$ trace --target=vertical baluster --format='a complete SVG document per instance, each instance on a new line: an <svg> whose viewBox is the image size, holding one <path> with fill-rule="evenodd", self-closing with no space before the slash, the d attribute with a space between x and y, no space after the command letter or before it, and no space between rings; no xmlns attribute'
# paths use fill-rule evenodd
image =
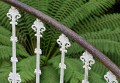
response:
<svg viewBox="0 0 120 83"><path fill-rule="evenodd" d="M106 81L106 83L118 83L118 82L115 75L110 71L109 70L105 76L104 74L104 77Z"/></svg>
<svg viewBox="0 0 120 83"><path fill-rule="evenodd" d="M93 65L95 62L92 55L86 51L87 52L84 52L82 56L79 58L83 61L84 65L83 68L85 69L85 73L84 80L83 79L82 83L89 83L88 78L88 74L89 70L91 70L92 63Z"/></svg>
<svg viewBox="0 0 120 83"><path fill-rule="evenodd" d="M21 81L20 76L17 72L16 74L16 64L18 61L18 59L16 57L16 44L17 40L16 33L16 28L17 22L18 20L21 16L18 11L15 7L11 7L8 13L7 14L7 15L10 19L11 20L10 24L12 25L12 34L11 38L12 44L12 55L11 59L12 65L12 72L10 72L8 79L9 82L12 83L20 83Z"/></svg>
<svg viewBox="0 0 120 83"><path fill-rule="evenodd" d="M66 69L66 65L64 63L65 57L65 53L67 53L67 50L66 49L71 46L71 45L68 38L63 34L62 34L57 41L57 43L60 45L61 49L60 47L61 55L61 63L59 64L60 72L60 83L63 83L64 81L64 69Z"/></svg>
<svg viewBox="0 0 120 83"><path fill-rule="evenodd" d="M36 20L32 26L32 29L36 32L35 36L37 37L37 48L35 49L36 57L36 67L35 71L36 75L36 83L40 83L40 77L41 73L40 66L40 55L42 54L42 50L40 48L40 37L42 37L42 34L45 30L44 24L38 19L36 19Z"/></svg>

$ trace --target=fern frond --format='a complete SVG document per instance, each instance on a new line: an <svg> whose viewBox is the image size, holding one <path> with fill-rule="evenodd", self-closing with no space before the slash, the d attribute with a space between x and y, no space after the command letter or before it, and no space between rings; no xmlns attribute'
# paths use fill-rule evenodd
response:
<svg viewBox="0 0 120 83"><path fill-rule="evenodd" d="M1 61L0 68L0 82L3 83L9 83L8 80L9 73L11 72L11 67L10 63L9 63L6 61Z"/></svg>
<svg viewBox="0 0 120 83"><path fill-rule="evenodd" d="M0 48L3 50L0 50L2 52L6 49L4 47L4 50L2 48L3 46L6 47L10 48L7 50L9 50L8 53L11 53L10 51L12 51L12 46L11 42L9 38L4 36L0 34L0 41L1 39L0 44L2 47L1 46ZM21 55L25 57L29 56L29 55L26 51L24 47L19 44L17 44L17 50L19 54L17 55ZM10 56L11 56L12 55L10 55ZM8 54L8 55L9 55L9 54Z"/></svg>
<svg viewBox="0 0 120 83"><path fill-rule="evenodd" d="M4 26L5 27L9 30L11 30L11 27L9 19L7 16L7 14L9 10L10 6L7 4L0 1L0 26Z"/></svg>
<svg viewBox="0 0 120 83"><path fill-rule="evenodd" d="M65 63L67 68L65 71L65 83L81 83L84 78L84 70L83 66L84 64L78 59L74 59L66 57L65 59ZM104 83L105 82L104 77L104 76L108 70L107 71L106 67L104 67L101 63L96 60L96 62L92 67L92 68L89 72L89 81L93 83ZM50 60L49 61L50 65L51 63L52 65L56 70L57 68L59 73L59 70L58 65L60 62L60 56L56 56L58 57L53 58ZM100 80L99 81L99 82L96 81Z"/></svg>
<svg viewBox="0 0 120 83"><path fill-rule="evenodd" d="M100 31L105 29L109 29L113 30L117 28L120 28L119 25L120 27L119 19L120 21L120 14L116 14L118 13L114 14L109 14L99 17L95 17L95 19L91 18L88 19L90 20L86 20L84 21L85 25L82 25L80 24L76 26L76 30L75 31L81 34L84 34L90 32L95 32Z"/></svg>
<svg viewBox="0 0 120 83"><path fill-rule="evenodd" d="M5 36L8 37L12 34L11 33L10 31L5 29L4 27L0 26L0 34Z"/></svg>
<svg viewBox="0 0 120 83"><path fill-rule="evenodd" d="M80 72L84 72L82 70L82 66L81 68L82 64L79 60L75 59L71 59L66 57L65 59L65 63L67 67L67 69L65 71L65 81L66 83L70 81L72 82L72 81L76 80L78 82L82 80L84 76L84 74ZM54 68L60 70L58 68L60 61L60 56L58 56L54 58L53 57L50 61L49 59L49 63L53 65ZM74 62L74 63L73 64L73 62Z"/></svg>
<svg viewBox="0 0 120 83"><path fill-rule="evenodd" d="M84 21L85 19L91 17L93 14L94 16L96 15L100 16L99 15L104 13L107 9L108 8L110 8L114 3L115 5L115 0L98 0L96 1L90 1L86 3L79 8L78 7L75 11L71 12L71 14L62 21L64 24L70 27L71 27L77 23L79 23L79 21L85 22Z"/></svg>
<svg viewBox="0 0 120 83"><path fill-rule="evenodd" d="M62 3L62 5L57 12L54 17L56 20L61 21L62 20L71 14L72 11L73 13L75 9L76 11L76 9L82 7L80 6L84 4L84 1L80 0L79 1L75 0L63 0L65 1L60 3Z"/></svg>
<svg viewBox="0 0 120 83"><path fill-rule="evenodd" d="M2 60L7 59L9 59L12 54L11 50L13 50L9 47L0 45L0 59L4 59Z"/></svg>
<svg viewBox="0 0 120 83"><path fill-rule="evenodd" d="M100 31L94 32L89 32L82 35L84 38L89 39L106 39L118 42L120 41L120 37L119 39L120 35L119 37L120 33L120 29L118 28L117 28L113 30L109 29L105 29Z"/></svg>
<svg viewBox="0 0 120 83"><path fill-rule="evenodd" d="M105 83L104 75L109 71L104 65L101 65L103 64L98 61L100 60L96 60L94 57L95 61L95 63L92 67L92 70L89 71L89 82L96 83ZM117 81L120 82L120 80Z"/></svg>
<svg viewBox="0 0 120 83"><path fill-rule="evenodd" d="M71 46L68 50L66 55L72 57L72 56L76 57L80 55L80 53L81 55L83 51L84 53L85 49L80 46L76 43L73 42L72 41Z"/></svg>
<svg viewBox="0 0 120 83"><path fill-rule="evenodd" d="M120 46L120 43L118 42L108 40L104 39L94 39L96 40L93 39L91 40L87 40L89 41L100 50L103 52L112 60L119 66L120 64L119 60L120 58L119 50Z"/></svg>
<svg viewBox="0 0 120 83"><path fill-rule="evenodd" d="M10 59L10 58L12 55L12 48L8 46L0 45L0 59L4 59L2 60L6 59ZM17 49L17 56L20 57L28 57L29 55L24 51L26 50L21 50Z"/></svg>
<svg viewBox="0 0 120 83"><path fill-rule="evenodd" d="M98 61L100 60L97 60L94 56L95 62L96 63L92 66L92 70L90 74L91 75L93 74L91 73L96 73L97 74L102 78L104 79L104 77L103 77L106 73L108 70L104 65L101 65L103 64ZM91 76L90 77L91 79Z"/></svg>
<svg viewBox="0 0 120 83"><path fill-rule="evenodd" d="M23 59L19 62L17 67L22 80L22 82L25 82L30 80L34 80L35 76L34 72L35 66L35 61L36 63L35 58L35 56L31 56L25 59Z"/></svg>
<svg viewBox="0 0 120 83"><path fill-rule="evenodd" d="M120 57L119 51L120 45L120 43L118 42L106 39L88 39L89 43L90 42L97 48L101 51L105 53L108 57L118 65L120 65L119 59ZM71 48L68 49L68 54L72 56L73 57L77 55L77 56L82 53L85 49L84 49L75 43L72 43L73 47L72 45Z"/></svg>
<svg viewBox="0 0 120 83"><path fill-rule="evenodd" d="M1 39L0 44L3 45L10 46L11 44L9 35L8 37L7 37L3 35L0 34L0 41Z"/></svg>
<svg viewBox="0 0 120 83"><path fill-rule="evenodd" d="M82 68L82 62L81 64L80 60L76 59L72 59L68 58L68 60L67 58L65 63L67 67L67 69L65 71L65 77L66 81L65 79L66 83L69 79L70 81L70 83L73 83L74 80L78 82L81 82L84 76ZM74 62L74 63L73 64L73 62Z"/></svg>
<svg viewBox="0 0 120 83"><path fill-rule="evenodd" d="M48 28L46 26L47 30L45 32L43 36L43 39L41 40L42 41L42 44L41 47L43 49L43 54L46 55L46 56L49 55L49 53L51 53L51 51L56 51L57 49L55 49L57 44L56 41L59 37L60 33L54 29L53 29L51 27L50 28ZM51 55L51 54L50 55Z"/></svg>
<svg viewBox="0 0 120 83"><path fill-rule="evenodd" d="M5 51L5 48L9 48L8 51L9 49L8 54L8 56L11 56L9 53L12 53L9 51L13 51L12 50L12 44L10 40L11 32L8 30L2 27L0 29L0 41L1 39L0 44L2 46L1 49L4 48ZM30 55L28 54L23 46L19 44L17 44L17 49L18 55L25 57L26 57ZM0 50L2 52L4 51L2 50ZM1 54L2 54L3 53L1 53ZM7 58L8 58L8 57L7 56Z"/></svg>
<svg viewBox="0 0 120 83"><path fill-rule="evenodd" d="M18 63L17 69L18 67L18 72L19 72L21 76L22 82L31 81L33 81L35 79L35 75L34 71L36 66L35 63L36 65L36 57L34 56L30 56L24 59L21 59ZM44 61L45 57L43 56L41 56L41 62L40 62L42 66L44 63Z"/></svg>
<svg viewBox="0 0 120 83"><path fill-rule="evenodd" d="M64 2L66 0L50 0L49 6L48 9L49 10L48 14L53 17L56 15L57 11L59 11L59 10Z"/></svg>
<svg viewBox="0 0 120 83"><path fill-rule="evenodd" d="M51 66L45 66L47 67L42 67L42 72L41 79L41 83L58 83L59 81L59 75L57 74L57 70Z"/></svg>
<svg viewBox="0 0 120 83"><path fill-rule="evenodd" d="M98 74L92 71L90 71L89 80L90 83L92 82L93 83L105 83L104 76L105 75L101 76ZM104 74L105 74L105 73L104 72Z"/></svg>
<svg viewBox="0 0 120 83"><path fill-rule="evenodd" d="M51 0L34 0L36 1L30 0L21 0L22 2L27 4L45 13L48 12L48 7Z"/></svg>

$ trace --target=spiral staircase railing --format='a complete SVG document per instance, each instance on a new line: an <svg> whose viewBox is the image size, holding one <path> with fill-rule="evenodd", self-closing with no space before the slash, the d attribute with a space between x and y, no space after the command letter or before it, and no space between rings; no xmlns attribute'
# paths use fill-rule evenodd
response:
<svg viewBox="0 0 120 83"><path fill-rule="evenodd" d="M67 48L71 45L68 38L72 39L73 40L81 46L86 49L86 50L80 58L83 62L84 64L83 68L85 69L85 73L84 80L83 79L82 83L89 83L88 78L88 73L91 68L92 64L96 63L95 62L93 58L93 56L97 58L103 65L107 67L110 71L108 71L106 75L104 77L107 83L114 83L112 82L118 83L118 80L117 82L116 77L120 78L120 68L115 64L105 55L92 45L79 35L62 24L54 19L43 13L42 12L35 9L30 6L27 5L17 0L0 0L2 1L11 5L13 5L12 6L7 14L7 15L10 19L11 20L10 24L12 25L12 34L11 38L12 44L12 53L13 55L11 59L12 64L12 68L13 68L12 72L10 72L8 79L10 83L20 83L21 81L20 76L16 71L16 62L18 61L16 57L16 45L17 39L15 31L15 26L17 25L17 21L20 17L20 15L17 9L15 8L20 8L18 9L23 10L28 13L36 17L37 18L33 25L32 24L32 28L36 33L35 35L37 39L37 45L35 50L36 56L36 67L35 71L36 75L36 83L40 83L40 77L41 73L40 66L39 68L40 63L38 63L40 59L40 55L42 54L42 50L40 48L40 37L42 37L42 34L45 30L44 24L41 22L43 22L51 26L56 29L62 33L57 41L57 42L60 46L61 56L61 61L59 65L60 69L60 83L63 83L64 81L64 69L66 69L66 65L64 63L65 57L65 53L67 53Z"/></svg>

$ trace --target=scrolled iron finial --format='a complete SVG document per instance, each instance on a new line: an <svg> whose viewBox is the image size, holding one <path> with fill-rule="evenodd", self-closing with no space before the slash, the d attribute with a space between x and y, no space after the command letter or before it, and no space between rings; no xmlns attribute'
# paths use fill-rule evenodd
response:
<svg viewBox="0 0 120 83"><path fill-rule="evenodd" d="M118 83L118 82L115 75L110 71L109 70L106 74L105 76L104 74L104 79L105 79L107 83Z"/></svg>
<svg viewBox="0 0 120 83"><path fill-rule="evenodd" d="M91 67L95 62L92 55L88 52L86 52L88 51L84 52L82 56L80 58L82 62L83 60L84 65L83 67L84 69L86 64L89 68L90 71Z"/></svg>
<svg viewBox="0 0 120 83"><path fill-rule="evenodd" d="M21 19L21 16L17 9L16 8L12 6L9 10L8 14L7 12L7 18L8 16L10 20L13 20L9 23L11 24L15 22L15 25L17 25L17 22L20 17Z"/></svg>
<svg viewBox="0 0 120 83"><path fill-rule="evenodd" d="M14 75L11 71L8 78L9 83L10 82L11 83L13 83L14 78L17 78L15 79L16 81L14 82L18 83L22 82L21 81L20 75L17 73Z"/></svg>
<svg viewBox="0 0 120 83"><path fill-rule="evenodd" d="M70 43L68 38L63 34L62 33L59 37L59 39L57 39L57 43L59 44L61 53L61 62L59 63L60 73L60 83L63 83L64 81L64 69L66 69L66 66L64 62L65 58L65 53L67 53L67 48L71 46L71 43Z"/></svg>
<svg viewBox="0 0 120 83"><path fill-rule="evenodd" d="M70 43L68 38L63 34L59 36L59 39L57 39L57 42L61 48L60 51L64 50L66 52L68 51L66 49L71 46L71 43Z"/></svg>
<svg viewBox="0 0 120 83"><path fill-rule="evenodd" d="M80 58L82 62L83 60L83 65L84 63L83 67L85 70L84 80L82 80L82 83L89 83L88 78L88 73L90 69L91 71L91 67L95 62L93 58L93 56L88 52L86 50Z"/></svg>
<svg viewBox="0 0 120 83"><path fill-rule="evenodd" d="M36 33L38 29L39 33L40 34L35 34L35 36L40 35L42 37L41 33L42 34L46 29L44 26L44 24L38 19L36 19L36 20L32 26L32 28Z"/></svg>

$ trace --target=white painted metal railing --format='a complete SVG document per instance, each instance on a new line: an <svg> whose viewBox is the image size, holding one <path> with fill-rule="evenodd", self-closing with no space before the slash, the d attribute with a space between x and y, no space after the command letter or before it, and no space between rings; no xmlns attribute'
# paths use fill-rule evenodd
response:
<svg viewBox="0 0 120 83"><path fill-rule="evenodd" d="M89 83L88 78L88 74L89 70L91 70L92 63L93 65L95 62L92 55L86 51L87 52L84 52L82 56L79 58L83 61L84 65L83 68L85 69L85 73L84 80L83 79L82 83Z"/></svg>
<svg viewBox="0 0 120 83"><path fill-rule="evenodd" d="M42 34L45 30L44 24L38 19L36 19L36 20L32 26L32 29L36 32L35 36L37 37L37 48L35 49L36 57L36 67L35 71L36 75L36 83L40 83L40 77L41 73L40 66L40 55L42 54L42 50L40 48L40 37L42 37Z"/></svg>
<svg viewBox="0 0 120 83"><path fill-rule="evenodd" d="M67 53L67 50L66 49L71 46L71 45L68 38L63 34L62 34L57 41L57 43L60 45L61 49L60 47L61 55L61 63L59 64L60 72L60 83L64 83L64 69L66 69L66 65L64 63L65 57L65 53Z"/></svg>
<svg viewBox="0 0 120 83"><path fill-rule="evenodd" d="M16 28L17 22L18 20L21 16L18 11L15 7L11 7L8 13L7 14L7 15L10 19L11 20L10 24L12 25L12 34L11 38L12 44L12 55L11 59L12 65L12 72L10 72L8 79L9 82L12 83L20 83L21 81L20 75L17 73L16 68L16 64L18 61L17 57L16 56L16 44L17 40L16 33ZM36 47L37 46L35 50L36 56L36 67L35 71L36 75L36 83L40 83L40 77L41 73L40 66L40 55L42 54L42 50L40 48L40 39L42 36L42 34L45 30L44 24L38 19L36 19L36 20L32 26L32 28L36 33L35 35L37 39L37 43ZM71 43L70 43L68 38L63 34L62 34L57 41L57 43L60 45L61 49L60 47L61 55L61 61L59 65L60 69L60 83L64 83L64 69L66 69L66 66L64 62L65 62L65 53L67 53L67 48L71 46ZM92 55L86 51L85 51L81 57L80 58L83 62L84 63L83 68L85 69L85 73L84 80L83 79L82 83L89 83L88 78L88 74L89 70L91 70L92 63L93 65L95 62ZM107 83L118 83L117 79L116 81L116 76L114 75L109 71L104 77Z"/></svg>
<svg viewBox="0 0 120 83"><path fill-rule="evenodd" d="M18 20L21 16L18 11L15 7L11 7L8 13L7 14L7 15L10 19L11 20L10 24L12 25L12 34L11 38L12 44L12 55L11 59L12 65L12 72L10 72L8 79L10 83L20 83L21 81L20 76L16 71L16 64L18 61L18 59L16 57L16 44L17 40L16 33L16 28L17 22Z"/></svg>

